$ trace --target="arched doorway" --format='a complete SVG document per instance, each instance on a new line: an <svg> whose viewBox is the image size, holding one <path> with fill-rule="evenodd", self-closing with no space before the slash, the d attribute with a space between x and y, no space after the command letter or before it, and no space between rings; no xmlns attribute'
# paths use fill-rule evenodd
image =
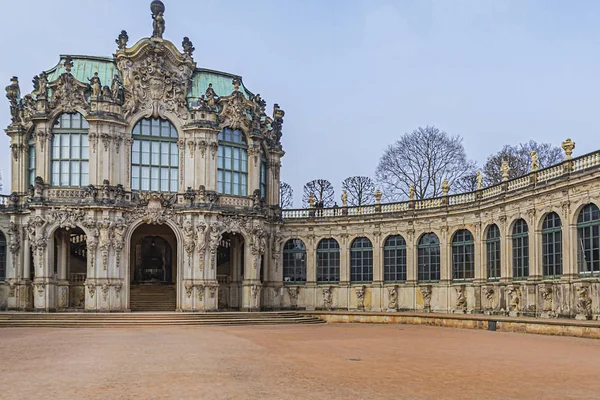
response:
<svg viewBox="0 0 600 400"><path fill-rule="evenodd" d="M219 285L218 306L220 310L235 309L240 309L242 300L241 295L242 282L244 274L244 239L242 235L235 233L224 233L217 250L217 280Z"/></svg>
<svg viewBox="0 0 600 400"><path fill-rule="evenodd" d="M71 309L81 309L85 308L85 289L84 285L87 277L87 237L84 231L77 227L72 229L61 228L56 230L53 235L53 272L55 279L58 283L57 300L57 308L60 310ZM34 278L35 268L32 268L30 273L32 278ZM33 258L29 263L33 267Z"/></svg>
<svg viewBox="0 0 600 400"><path fill-rule="evenodd" d="M130 310L135 311L175 311L176 307L177 253L177 240L173 231L166 225L154 225L142 224L134 231L131 238L130 264Z"/></svg>

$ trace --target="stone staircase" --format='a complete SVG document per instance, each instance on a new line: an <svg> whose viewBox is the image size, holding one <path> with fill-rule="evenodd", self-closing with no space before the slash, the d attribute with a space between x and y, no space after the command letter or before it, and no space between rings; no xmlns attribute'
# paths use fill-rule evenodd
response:
<svg viewBox="0 0 600 400"><path fill-rule="evenodd" d="M176 291L174 285L158 285L135 285L131 287L130 296L130 305L131 311L176 311Z"/></svg>
<svg viewBox="0 0 600 400"><path fill-rule="evenodd" d="M319 318L303 314L293 312L225 312L203 313L150 312L132 313L46 313L24 312L0 312L0 328L9 327L36 327L59 328L124 328L147 327L233 325L265 325L288 324L319 324L325 322Z"/></svg>

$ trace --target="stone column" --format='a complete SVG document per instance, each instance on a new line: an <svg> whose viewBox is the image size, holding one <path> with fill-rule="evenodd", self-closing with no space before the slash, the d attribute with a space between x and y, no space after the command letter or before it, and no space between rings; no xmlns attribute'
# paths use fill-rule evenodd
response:
<svg viewBox="0 0 600 400"><path fill-rule="evenodd" d="M25 233L23 243L24 254L23 263L23 272L22 276L24 281L28 281L31 280L31 249L29 240L27 232Z"/></svg>
<svg viewBox="0 0 600 400"><path fill-rule="evenodd" d="M385 297L383 290L384 276L382 254L382 241L380 232L375 232L373 244L373 278L371 296L371 310L376 311L381 311L383 308L383 300Z"/></svg>
<svg viewBox="0 0 600 400"><path fill-rule="evenodd" d="M569 223L564 225L562 236L563 262L563 273L562 280L571 280L579 278L579 269L578 250L580 246L578 239L577 225L573 223ZM571 222L567 218L564 222Z"/></svg>
<svg viewBox="0 0 600 400"><path fill-rule="evenodd" d="M57 299L57 306L59 310L68 308L69 302L69 284L68 280L69 258L69 249L70 245L69 236L69 232L64 231L54 237L59 239L59 256L57 260L58 266L58 270Z"/></svg>
<svg viewBox="0 0 600 400"><path fill-rule="evenodd" d="M307 285L312 284L312 285L316 284L317 278L316 255L316 248L314 239L309 239L306 245L306 255L307 277ZM280 255L281 259L283 258L283 255ZM282 264L280 261L280 267Z"/></svg>
<svg viewBox="0 0 600 400"><path fill-rule="evenodd" d="M477 282L482 283L487 281L486 251L486 247L485 240L483 237L483 230L479 230L478 234L476 234L474 242L474 258L475 278L474 282L477 283Z"/></svg>
<svg viewBox="0 0 600 400"><path fill-rule="evenodd" d="M507 232L508 228L505 228L501 235L501 277L500 282L508 282L512 281L512 235Z"/></svg>
<svg viewBox="0 0 600 400"><path fill-rule="evenodd" d="M244 275L242 283L242 290L241 309L244 311L258 311L260 308L260 298L261 284L259 275L260 265L260 257L255 261L255 256L252 252L252 245L249 240L244 242Z"/></svg>
<svg viewBox="0 0 600 400"><path fill-rule="evenodd" d="M541 253L541 240L542 242L541 234L541 230L537 228L536 224L532 220L531 227L535 229L529 231L529 250L528 248L529 256L529 275L528 280L533 281L541 280L543 275Z"/></svg>
<svg viewBox="0 0 600 400"><path fill-rule="evenodd" d="M452 261L451 253L452 249L448 242L447 236L448 236L447 228L442 230L440 240L440 283L444 283L449 284L452 280L452 270L451 259Z"/></svg>

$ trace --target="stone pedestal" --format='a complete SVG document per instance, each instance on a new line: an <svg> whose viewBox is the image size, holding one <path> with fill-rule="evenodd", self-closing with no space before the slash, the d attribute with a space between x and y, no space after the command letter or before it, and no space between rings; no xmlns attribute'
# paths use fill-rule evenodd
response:
<svg viewBox="0 0 600 400"><path fill-rule="evenodd" d="M65 310L69 308L69 281L60 280L57 285L57 310Z"/></svg>

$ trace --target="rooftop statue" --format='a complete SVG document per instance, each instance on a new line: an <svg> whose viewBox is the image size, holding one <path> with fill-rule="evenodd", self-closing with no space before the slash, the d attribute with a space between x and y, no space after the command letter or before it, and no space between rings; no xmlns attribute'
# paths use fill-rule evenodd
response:
<svg viewBox="0 0 600 400"><path fill-rule="evenodd" d="M152 18L154 19L153 26L153 31L152 38L162 38L165 30L165 21L163 15L164 15L165 7L161 1L156 0L151 3Z"/></svg>

